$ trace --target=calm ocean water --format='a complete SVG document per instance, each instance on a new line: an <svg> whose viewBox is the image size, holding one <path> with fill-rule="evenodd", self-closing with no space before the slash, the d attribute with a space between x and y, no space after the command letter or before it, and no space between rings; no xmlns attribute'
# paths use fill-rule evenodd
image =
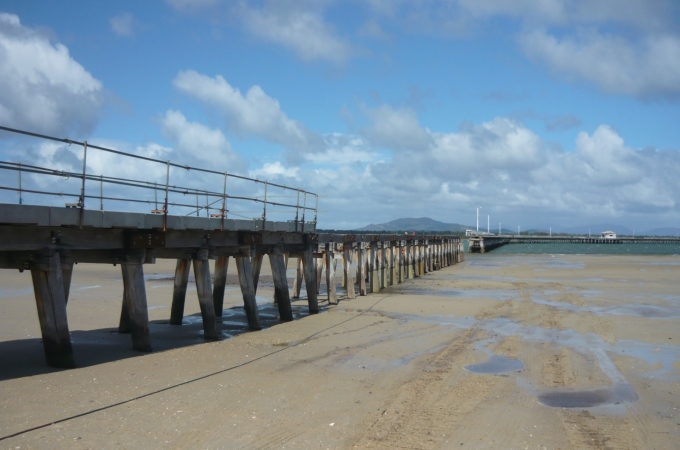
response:
<svg viewBox="0 0 680 450"><path fill-rule="evenodd" d="M551 243L549 244L508 244L493 250L488 253L495 254L631 254L654 255L680 255L680 244L586 244L564 243ZM467 240L465 240L465 247L467 252Z"/></svg>

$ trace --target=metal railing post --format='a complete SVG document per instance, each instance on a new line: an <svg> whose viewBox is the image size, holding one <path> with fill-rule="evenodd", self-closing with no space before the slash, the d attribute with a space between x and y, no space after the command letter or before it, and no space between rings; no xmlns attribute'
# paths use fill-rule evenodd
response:
<svg viewBox="0 0 680 450"><path fill-rule="evenodd" d="M262 219L262 231L266 230L265 229L266 216L267 204L267 181L265 181L264 184L264 203Z"/></svg>
<svg viewBox="0 0 680 450"><path fill-rule="evenodd" d="M103 174L100 174L100 210L103 211Z"/></svg>
<svg viewBox="0 0 680 450"><path fill-rule="evenodd" d="M163 227L163 231L167 231L167 225L168 205L169 183L169 178L170 162L168 159L166 162L166 184L165 191L164 212Z"/></svg>
<svg viewBox="0 0 680 450"><path fill-rule="evenodd" d="M83 163L82 178L81 191L78 206L80 207L79 218L79 227L83 225L84 214L85 198L85 192L86 170L87 148L87 141L84 141L83 146Z"/></svg>
<svg viewBox="0 0 680 450"><path fill-rule="evenodd" d="M299 209L299 203L300 189L297 189L296 209L295 224L295 230L297 233L298 229Z"/></svg>
<svg viewBox="0 0 680 450"><path fill-rule="evenodd" d="M227 176L227 172L225 172L224 175L223 197L222 209L221 214L221 231L224 231L224 224L226 216L226 190Z"/></svg>
<svg viewBox="0 0 680 450"><path fill-rule="evenodd" d="M317 223L318 211L318 201L319 195L317 194L315 194L315 212L314 221L315 225Z"/></svg>
<svg viewBox="0 0 680 450"><path fill-rule="evenodd" d="M307 192L304 193L303 202L302 223L302 232L304 232L305 222L306 204L306 198Z"/></svg>
<svg viewBox="0 0 680 450"><path fill-rule="evenodd" d="M21 162L17 165L19 166L18 175L18 201L21 206L22 202L22 182L21 175L22 171L21 166Z"/></svg>

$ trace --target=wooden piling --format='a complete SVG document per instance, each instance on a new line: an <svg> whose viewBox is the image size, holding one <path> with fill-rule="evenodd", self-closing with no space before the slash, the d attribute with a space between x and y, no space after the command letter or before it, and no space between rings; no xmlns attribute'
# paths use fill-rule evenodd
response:
<svg viewBox="0 0 680 450"><path fill-rule="evenodd" d="M356 298L354 283L353 271L351 269L352 262L352 258L354 251L351 246L351 244L344 244L343 249L343 270L344 278L346 282L346 286L347 296L350 300Z"/></svg>
<svg viewBox="0 0 680 450"><path fill-rule="evenodd" d="M395 275L394 252L394 246L393 242L388 242L388 265L389 269L388 286L391 286L395 284Z"/></svg>
<svg viewBox="0 0 680 450"><path fill-rule="evenodd" d="M253 280L253 274L251 258L247 256L236 256L235 261L237 268L238 275L244 303L244 307L247 318L249 328L252 330L259 330L262 328L260 323L259 312L257 307L255 290Z"/></svg>
<svg viewBox="0 0 680 450"><path fill-rule="evenodd" d="M370 292L375 293L379 292L379 281L378 260L378 256L377 241L370 242L369 261L369 284Z"/></svg>
<svg viewBox="0 0 680 450"><path fill-rule="evenodd" d="M303 280L303 268L302 257L298 256L297 260L296 269L296 274L294 279L293 286L292 297L296 299L300 297L301 288Z"/></svg>
<svg viewBox="0 0 680 450"><path fill-rule="evenodd" d="M223 313L224 294L226 285L229 260L229 256L223 255L218 257L215 263L213 294L213 303L216 317L222 317Z"/></svg>
<svg viewBox="0 0 680 450"><path fill-rule="evenodd" d="M194 272L199 303L203 322L204 338L210 340L216 340L220 338L220 333L217 324L215 312L213 295L210 272L209 263L207 256L207 250L202 250L199 254L197 258L193 260Z"/></svg>
<svg viewBox="0 0 680 450"><path fill-rule="evenodd" d="M357 252L358 256L357 265L357 274L359 285L359 296L367 296L366 275L366 267L365 263L366 255L366 250L360 242Z"/></svg>
<svg viewBox="0 0 680 450"><path fill-rule="evenodd" d="M316 258L316 291L317 295L320 294L320 288L323 271L325 263L325 258L323 254L321 254L320 257ZM325 269L328 270L328 268Z"/></svg>
<svg viewBox="0 0 680 450"><path fill-rule="evenodd" d="M315 277L316 273L314 265L314 259L312 250L311 248L303 253L302 252L302 257L304 277L308 300L309 310L309 314L316 314L319 312L317 292L317 283Z"/></svg>
<svg viewBox="0 0 680 450"><path fill-rule="evenodd" d="M421 247L420 240L418 240L413 247L414 252L413 265L413 272L416 277L420 277L424 274L419 270L421 269L420 264L421 255L420 253Z"/></svg>
<svg viewBox="0 0 680 450"><path fill-rule="evenodd" d="M191 269L191 259L177 259L173 290L173 297L171 311L170 324L175 325L182 325L183 316L187 289L190 269Z"/></svg>
<svg viewBox="0 0 680 450"><path fill-rule="evenodd" d="M68 304L71 283L74 263L71 261L67 261L61 260L62 279L64 291L64 298L65 304Z"/></svg>
<svg viewBox="0 0 680 450"><path fill-rule="evenodd" d="M326 277L326 281L328 296L328 300L329 304L338 304L336 289L335 273L334 248L334 243L326 243L325 246Z"/></svg>
<svg viewBox="0 0 680 450"><path fill-rule="evenodd" d="M256 294L259 281L259 278L261 270L263 258L264 258L264 254L255 254L251 259L253 286L255 294Z"/></svg>
<svg viewBox="0 0 680 450"><path fill-rule="evenodd" d="M123 334L129 334L131 331L130 320L128 308L128 303L126 298L125 289L124 290L122 301L121 311L119 321L118 333Z"/></svg>
<svg viewBox="0 0 680 450"><path fill-rule="evenodd" d="M66 308L63 274L59 254L55 253L45 257L41 264L31 271L32 278L45 355L48 365L59 368L74 368L75 364L68 326Z"/></svg>
<svg viewBox="0 0 680 450"><path fill-rule="evenodd" d="M282 254L270 253L269 257L275 290L275 299L278 307L280 319L285 322L293 320L293 317L286 273L285 261Z"/></svg>
<svg viewBox="0 0 680 450"><path fill-rule="evenodd" d="M128 312L130 333L132 338L133 348L138 351L152 351L150 341L148 312L143 270L143 264L136 262L127 262L121 264L121 269L123 277L124 291L124 302Z"/></svg>

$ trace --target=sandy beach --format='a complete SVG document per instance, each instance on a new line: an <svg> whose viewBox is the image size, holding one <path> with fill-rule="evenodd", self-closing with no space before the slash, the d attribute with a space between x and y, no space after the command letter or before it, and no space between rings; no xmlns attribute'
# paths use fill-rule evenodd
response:
<svg viewBox="0 0 680 450"><path fill-rule="evenodd" d="M77 369L57 370L46 367L29 272L0 271L0 437L40 427L0 441L2 449L197 448L315 448L678 449L680 438L680 256L549 255L466 255L467 261L370 295L328 306L321 294L322 313L308 317L305 299L294 302L296 321L279 324L266 262L257 295L265 330L248 333L239 289L231 276L225 298L224 341L204 342L194 284L189 285L184 326L169 326L174 261L162 261L145 267L153 353L133 352L129 335L117 334L123 286L119 267L80 264L75 267L68 312Z"/></svg>

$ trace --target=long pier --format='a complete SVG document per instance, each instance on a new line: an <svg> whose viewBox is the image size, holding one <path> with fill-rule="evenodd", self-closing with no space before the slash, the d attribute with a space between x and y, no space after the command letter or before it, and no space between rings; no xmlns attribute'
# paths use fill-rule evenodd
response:
<svg viewBox="0 0 680 450"><path fill-rule="evenodd" d="M680 239L668 237L648 238L618 237L613 239L608 238L581 236L557 236L553 237L545 236L535 236L481 235L468 237L469 244L468 249L468 253L484 253L505 245L512 244L525 244L529 243L538 244L565 243L590 244L670 244L680 244Z"/></svg>
<svg viewBox="0 0 680 450"><path fill-rule="evenodd" d="M163 216L155 214L81 210L76 208L0 204L0 268L27 271L31 274L47 363L51 366L65 368L76 367L69 333L67 310L71 280L75 264L88 263L120 265L124 288L117 331L131 334L133 348L139 351L152 351L144 277L144 265L155 263L157 259L177 260L170 320L171 325L182 325L189 274L193 265L205 339L216 340L221 336L218 317L222 316L224 295L229 259L234 258L249 328L253 330L262 329L255 297L264 254L269 257L275 288L275 302L282 322L292 321L291 298L300 298L304 284L310 314L318 313L321 278L325 272L328 304L337 304L341 293L349 299L378 292L385 288L462 261L464 256L461 239L454 237L406 235L369 235L317 234L314 222L245 220L227 219L221 217ZM287 258L297 258L298 263L291 293L286 275ZM210 273L209 260L215 260L214 273Z"/></svg>

